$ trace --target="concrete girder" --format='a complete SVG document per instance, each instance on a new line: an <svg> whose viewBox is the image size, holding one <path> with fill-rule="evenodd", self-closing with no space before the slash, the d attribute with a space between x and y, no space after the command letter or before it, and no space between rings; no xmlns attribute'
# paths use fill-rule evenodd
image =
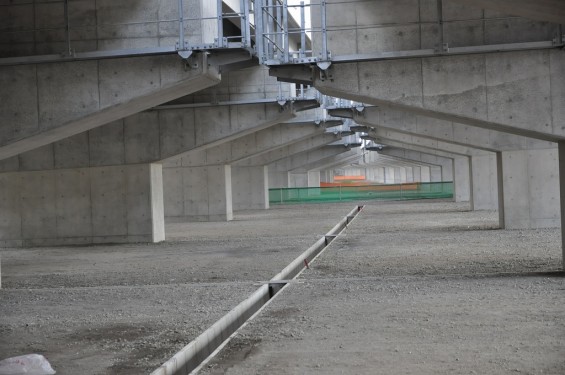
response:
<svg viewBox="0 0 565 375"><path fill-rule="evenodd" d="M269 168L279 172L297 171L300 170L305 172L311 169L316 169L314 168L307 168L307 166L313 165L328 158L334 158L342 154L350 152L351 149L342 146L325 146L317 149L290 156L282 160L276 162L269 165Z"/></svg>
<svg viewBox="0 0 565 375"><path fill-rule="evenodd" d="M4 25L1 34L3 42L0 50L1 56L6 57L40 54L55 56L67 55L69 59L84 52L113 52L117 50L142 50L171 47L172 53L179 38L179 22L178 3L174 0L137 0L132 5L119 2L69 2L66 6L69 11L64 12L63 3L44 2L38 5L28 2L4 2L0 22ZM218 33L214 22L204 22L198 18L208 17L217 18L217 3L204 0L183 0L185 41L190 46L213 43ZM66 39L65 30L67 23L70 31L69 46ZM42 34L30 39L29 32Z"/></svg>
<svg viewBox="0 0 565 375"><path fill-rule="evenodd" d="M397 166L405 166L409 164L412 165L430 167L442 167L442 165L429 162L424 162L416 160L412 160L405 158L399 157L392 155L387 155L383 153L379 153L379 157L377 161L365 163L360 163L363 165L372 165L376 163L381 163L379 164L388 163L392 163Z"/></svg>
<svg viewBox="0 0 565 375"><path fill-rule="evenodd" d="M296 143L306 138L318 135L319 136L325 134L325 127L316 125L314 122L304 123L285 124L278 124L251 134L220 145L202 150L200 149L183 154L182 158L177 158L169 164L179 166L196 166L233 164L261 156Z"/></svg>
<svg viewBox="0 0 565 375"><path fill-rule="evenodd" d="M329 168L334 166L341 165L346 165L351 162L362 158L362 153L360 153L358 149L349 150L345 148L339 148L333 151L333 155L329 152L325 153L330 155L315 161L308 162L290 170L290 172L295 173L303 173L314 170L321 170Z"/></svg>
<svg viewBox="0 0 565 375"><path fill-rule="evenodd" d="M466 0L453 0L453 1L473 7L494 10L500 12L530 19L561 24L565 24L565 3L560 0L538 0L534 1L530 0L477 0L470 2Z"/></svg>
<svg viewBox="0 0 565 375"><path fill-rule="evenodd" d="M448 121L554 142L565 139L565 108L562 104L565 100L565 51L557 50L530 51L407 59L339 64L332 65L329 73L333 78L323 80L316 74L314 86L324 94L404 111Z"/></svg>
<svg viewBox="0 0 565 375"><path fill-rule="evenodd" d="M22 171L93 167L159 162L168 159L177 158L190 151L203 150L249 135L294 118L293 105L282 107L275 103L262 104L163 110L157 111L146 111L69 138L23 154L0 163L0 171Z"/></svg>
<svg viewBox="0 0 565 375"><path fill-rule="evenodd" d="M232 165L239 167L246 167L268 165L292 156L316 150L333 142L339 137L332 133L325 133L320 135L316 135L302 140L295 143L269 152L265 154L244 160L237 161Z"/></svg>
<svg viewBox="0 0 565 375"><path fill-rule="evenodd" d="M414 151L434 156L441 156L441 157L454 159L456 158L467 157L470 155L463 155L461 154L434 149L424 147L416 145L413 145L397 141L392 140L388 140L384 141L385 148L383 150L389 147L410 151Z"/></svg>
<svg viewBox="0 0 565 375"><path fill-rule="evenodd" d="M454 157L448 157L426 153L407 149L403 148L393 147L388 147L379 152L379 154L384 155L393 156L397 158L417 162L431 163L430 164L443 166L447 164L447 163L451 163Z"/></svg>
<svg viewBox="0 0 565 375"><path fill-rule="evenodd" d="M38 65L9 66L0 68L0 100L3 104L0 114L0 161L17 155L90 130L105 124L124 118L187 94L201 90L220 82L220 76L216 69L208 65L205 55L199 55L198 67L186 70L182 59L175 55L58 63Z"/></svg>
<svg viewBox="0 0 565 375"><path fill-rule="evenodd" d="M391 129L409 134L417 134L421 136L453 143L493 152L500 151L535 149L546 149L556 147L555 143L506 133L488 129L479 128L463 124L440 120L433 118L390 108L368 107L362 113L352 109L353 120L362 125L369 127L378 127Z"/></svg>
<svg viewBox="0 0 565 375"><path fill-rule="evenodd" d="M368 136L377 142L383 144L387 144L387 141L393 141L427 148L435 150L443 151L464 156L471 156L484 154L488 154L489 152L471 147L460 145L428 138L417 135L409 134L388 129L375 127L375 128L369 131Z"/></svg>

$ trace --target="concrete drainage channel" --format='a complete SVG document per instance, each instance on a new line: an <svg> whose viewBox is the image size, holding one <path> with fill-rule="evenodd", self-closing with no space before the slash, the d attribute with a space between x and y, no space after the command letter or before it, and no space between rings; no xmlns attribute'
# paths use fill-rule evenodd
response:
<svg viewBox="0 0 565 375"><path fill-rule="evenodd" d="M151 375L186 375L198 369L201 364L220 350L239 329L273 299L278 292L288 285L291 280L299 276L302 271L341 233L363 208L363 206L357 206L351 211L325 235L292 262L280 272L237 306L177 353L160 367L151 373Z"/></svg>

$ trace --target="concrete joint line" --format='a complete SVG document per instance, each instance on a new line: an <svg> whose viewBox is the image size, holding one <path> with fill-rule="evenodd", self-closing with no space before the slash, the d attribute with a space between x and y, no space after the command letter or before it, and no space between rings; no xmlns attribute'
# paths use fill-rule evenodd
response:
<svg viewBox="0 0 565 375"><path fill-rule="evenodd" d="M347 226L363 208L363 206L357 206L350 212L327 233L268 282L260 286L259 289L229 312L152 373L150 375L181 375L194 374L198 371L224 347L229 341L270 303L276 295L294 281L306 268L306 264L310 263L320 255L327 247Z"/></svg>

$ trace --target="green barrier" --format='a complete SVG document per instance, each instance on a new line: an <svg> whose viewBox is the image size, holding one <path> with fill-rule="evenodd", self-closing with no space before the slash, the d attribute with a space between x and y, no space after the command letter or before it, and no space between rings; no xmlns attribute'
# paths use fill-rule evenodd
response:
<svg viewBox="0 0 565 375"><path fill-rule="evenodd" d="M453 198L453 182L438 182L434 183L416 183L385 185L349 186L326 187L312 188L291 188L269 189L269 200L271 205L281 204L304 203L323 203L347 201L374 200L403 200L426 199L444 199Z"/></svg>

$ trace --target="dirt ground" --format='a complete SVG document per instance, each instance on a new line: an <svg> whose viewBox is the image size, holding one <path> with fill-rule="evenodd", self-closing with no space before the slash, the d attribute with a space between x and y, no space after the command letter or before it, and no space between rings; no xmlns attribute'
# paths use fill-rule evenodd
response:
<svg viewBox="0 0 565 375"><path fill-rule="evenodd" d="M443 202L403 203L369 203L342 235L338 237L298 280L290 284L202 370L201 374L551 374L565 374L565 279L561 267L560 230L496 230L496 212L465 212L464 205Z"/></svg>
<svg viewBox="0 0 565 375"><path fill-rule="evenodd" d="M141 374L151 372L258 288L260 282L270 279L327 231L353 208L353 203L338 205L290 206L276 207L268 211L237 212L235 221L219 223L167 223L167 242L159 244L142 244L14 249L10 248L0 249L2 264L2 288L0 292L0 359L30 353L38 353L46 356L59 375L74 374Z"/></svg>

